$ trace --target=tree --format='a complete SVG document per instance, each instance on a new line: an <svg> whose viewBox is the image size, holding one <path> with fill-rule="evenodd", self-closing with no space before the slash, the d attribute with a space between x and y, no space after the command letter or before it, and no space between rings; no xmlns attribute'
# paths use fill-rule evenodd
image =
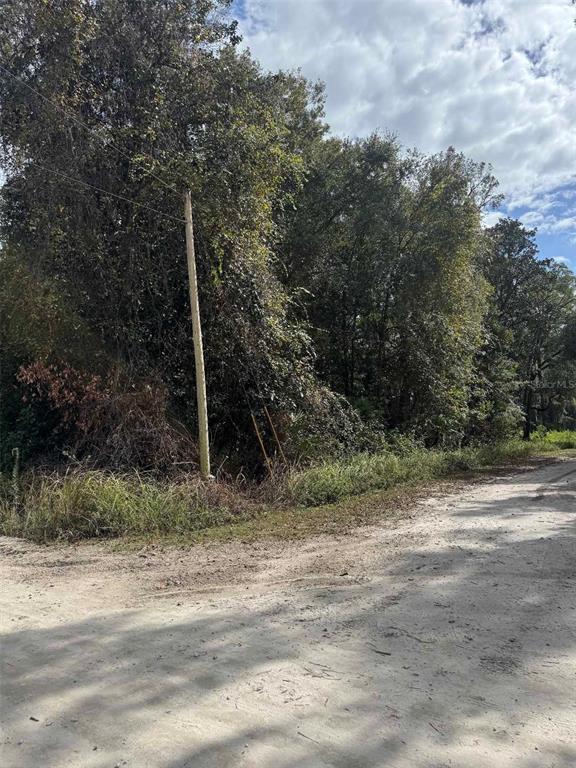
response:
<svg viewBox="0 0 576 768"><path fill-rule="evenodd" d="M574 276L565 266L548 259L539 259L534 230L527 229L517 220L506 218L500 220L488 233L489 245L484 264L484 273L492 288L491 310L488 321L491 333L492 355L507 356L514 364L518 379L517 390L524 414L524 438L529 439L539 411L546 410L544 390L547 398L555 399L566 386L559 382L553 387L548 373L553 370L559 375L557 364L562 358L567 363L566 325L573 321L576 309ZM544 389L544 379L548 382Z"/></svg>
<svg viewBox="0 0 576 768"><path fill-rule="evenodd" d="M452 150L429 159L415 153L403 154L395 138L374 136L362 142L331 140L318 147L301 203L288 222L282 251L290 286L306 285L303 303L318 354L317 369L321 378L371 416L382 420L389 427L417 430L431 442L459 442L466 423L474 353L478 345L484 301L483 281L474 264L481 239L480 210L495 198L495 180L483 166L472 163Z"/></svg>
<svg viewBox="0 0 576 768"><path fill-rule="evenodd" d="M238 53L236 27L222 13L230 3L212 0L154 3L120 0L101 0L88 4L79 0L49 6L39 0L3 3L0 33L0 50L11 75L3 76L0 88L2 156L8 178L2 193L2 237L34 273L57 283L67 303L86 320L113 358L139 382L158 380L168 386L173 413L189 424L194 422L193 369L187 302L181 189L190 186L193 194L210 404L216 445L224 449L254 442L248 403L265 403L288 413L315 393L309 338L290 318L290 300L274 273L272 246L275 238L274 212L290 202L305 170L298 149L301 136L323 134L321 93L298 75L263 73L247 53Z"/></svg>

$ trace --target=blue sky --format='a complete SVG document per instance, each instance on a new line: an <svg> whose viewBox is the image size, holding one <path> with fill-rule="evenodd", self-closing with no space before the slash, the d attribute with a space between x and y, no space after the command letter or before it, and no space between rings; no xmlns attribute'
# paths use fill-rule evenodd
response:
<svg viewBox="0 0 576 768"><path fill-rule="evenodd" d="M334 133L360 137L376 129L394 131L406 146L414 146L431 153L452 145L476 159L490 162L507 198L504 212L520 218L528 225L539 229L538 239L542 255L559 259L576 269L576 88L576 44L575 9L569 0L236 0L233 7L245 44L266 69L300 69L308 78L326 83L326 117Z"/></svg>
<svg viewBox="0 0 576 768"><path fill-rule="evenodd" d="M537 239L542 257L554 258L566 264L576 271L576 244L571 240L570 236L563 234L552 234L538 233Z"/></svg>

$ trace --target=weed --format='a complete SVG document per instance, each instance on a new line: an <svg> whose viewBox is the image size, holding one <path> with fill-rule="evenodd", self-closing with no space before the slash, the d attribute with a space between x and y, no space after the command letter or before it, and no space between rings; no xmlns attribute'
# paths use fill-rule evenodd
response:
<svg viewBox="0 0 576 768"><path fill-rule="evenodd" d="M465 448L449 451L432 450L416 447L411 452L403 451L401 455L387 451L375 454L358 454L348 459L327 461L308 469L292 473L287 482L290 497L295 503L307 506L326 504L350 496L374 490L384 490L403 483L420 483L428 480L446 478L460 472L473 471L485 467L512 462L536 453L556 450L563 447L573 447L565 437L562 442L551 440L547 442L535 441L528 443L518 440L492 445Z"/></svg>

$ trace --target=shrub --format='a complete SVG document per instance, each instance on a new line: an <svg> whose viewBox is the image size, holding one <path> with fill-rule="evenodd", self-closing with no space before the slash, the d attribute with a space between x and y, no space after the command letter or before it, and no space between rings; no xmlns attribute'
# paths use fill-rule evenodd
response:
<svg viewBox="0 0 576 768"><path fill-rule="evenodd" d="M185 428L168 418L168 395L165 387L154 381L134 381L128 375L113 371L104 379L100 376L76 369L63 362L48 364L41 361L36 362L19 368L16 379L24 389L23 402L42 408L45 413L51 414L52 429L51 442L61 449L65 444L67 453L83 460L89 460L93 466L121 469L166 470L178 463L195 463L197 459L196 443Z"/></svg>

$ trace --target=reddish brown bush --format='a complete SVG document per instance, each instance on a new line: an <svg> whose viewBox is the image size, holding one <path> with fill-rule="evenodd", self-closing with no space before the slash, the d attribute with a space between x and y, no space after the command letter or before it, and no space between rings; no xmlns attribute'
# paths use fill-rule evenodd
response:
<svg viewBox="0 0 576 768"><path fill-rule="evenodd" d="M184 426L170 419L168 415L167 396L165 388L157 384L142 384L129 390L115 387L109 390L108 396L94 405L89 418L90 426L78 446L83 454L90 453L98 464L110 467L140 467L148 469L175 470L191 470L197 462L197 446Z"/></svg>
<svg viewBox="0 0 576 768"><path fill-rule="evenodd" d="M79 371L64 363L48 365L41 361L37 361L29 365L20 367L16 376L19 383L25 387L24 401L37 401L45 404L58 415L57 431L77 431L84 434L90 429L89 414L96 405L106 399L110 395L99 376Z"/></svg>
<svg viewBox="0 0 576 768"><path fill-rule="evenodd" d="M55 431L66 438L74 455L95 465L113 468L178 469L192 470L197 460L197 447L186 428L169 418L166 389L159 383L133 382L114 374L105 383L100 376L77 370L66 364L47 364L37 361L18 370L17 379L25 389L24 399L44 404L57 416Z"/></svg>

